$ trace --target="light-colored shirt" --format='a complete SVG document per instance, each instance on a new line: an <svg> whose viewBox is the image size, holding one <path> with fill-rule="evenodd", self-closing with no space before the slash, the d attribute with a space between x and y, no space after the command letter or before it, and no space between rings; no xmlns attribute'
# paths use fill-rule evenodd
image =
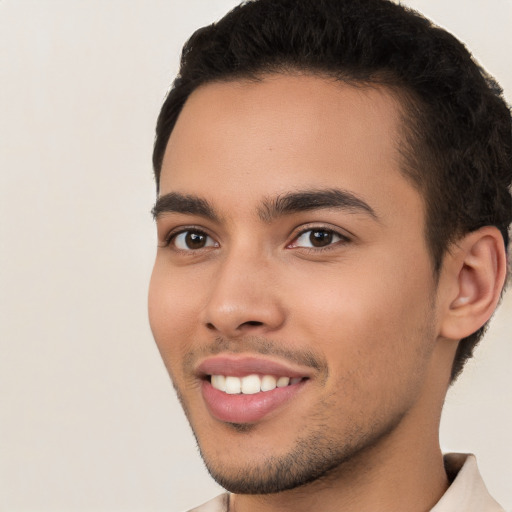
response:
<svg viewBox="0 0 512 512"><path fill-rule="evenodd" d="M436 505L429 512L505 512L503 508L491 497L485 485L478 469L475 456L464 454L448 454L444 456L446 470L449 478L452 482L449 488ZM229 494L225 493L192 510L188 512L229 512Z"/></svg>

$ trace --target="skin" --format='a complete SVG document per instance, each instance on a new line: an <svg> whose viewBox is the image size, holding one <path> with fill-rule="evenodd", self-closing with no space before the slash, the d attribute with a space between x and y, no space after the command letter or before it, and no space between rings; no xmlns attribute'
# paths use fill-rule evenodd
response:
<svg viewBox="0 0 512 512"><path fill-rule="evenodd" d="M399 152L400 108L393 94L382 87L358 88L307 75L276 75L253 81L208 84L195 91L186 103L168 143L160 183L160 198L173 192L205 199L217 214L215 219L197 212L157 210L158 250L149 293L150 324L157 344L184 407L209 470L220 483L232 491L230 509L244 512L262 510L309 510L321 503L322 510L409 511L430 510L448 487L438 440L439 419L458 339L493 311L505 270L493 227L462 243L447 258L436 281L424 235L425 220L422 196L400 172ZM287 363L288 354L312 353L320 363L317 368L306 368L310 377L299 393L283 407L256 422L238 427L212 417L205 404L194 369L205 356L211 353L257 355L265 350L265 358ZM290 193L334 189L351 192L367 204L374 214L360 208L319 208L269 216L262 215L262 205ZM206 247L189 249L177 233L199 231L208 236ZM325 248L310 247L309 228L337 234ZM486 265L485 276L468 263L468 253ZM261 493L266 486L282 492ZM289 489L275 488L282 480ZM472 306L473 320L466 320Z"/></svg>

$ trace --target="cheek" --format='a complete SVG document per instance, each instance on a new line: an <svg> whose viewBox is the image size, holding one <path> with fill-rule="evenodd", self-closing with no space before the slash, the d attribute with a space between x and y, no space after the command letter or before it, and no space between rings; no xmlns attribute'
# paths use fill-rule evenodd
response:
<svg viewBox="0 0 512 512"><path fill-rule="evenodd" d="M431 276L428 265L398 265L393 257L388 261L383 260L370 262L361 260L357 265L347 265L346 270L341 266L318 275L310 272L306 279L302 279L301 286L296 295L302 297L296 316L302 332L307 333L305 338L315 340L318 349L324 352L334 372L343 376L361 374L370 387L373 381L377 389L380 383L410 377L424 361L423 355L435 339L427 330L428 323L431 319L432 311L426 282L430 288Z"/></svg>
<svg viewBox="0 0 512 512"><path fill-rule="evenodd" d="M199 295L193 282L178 273L173 273L157 259L151 277L148 296L148 310L150 326L157 346L168 369L175 375L178 368L178 363L183 359L189 347L189 341L195 337L194 329L198 324L198 301Z"/></svg>

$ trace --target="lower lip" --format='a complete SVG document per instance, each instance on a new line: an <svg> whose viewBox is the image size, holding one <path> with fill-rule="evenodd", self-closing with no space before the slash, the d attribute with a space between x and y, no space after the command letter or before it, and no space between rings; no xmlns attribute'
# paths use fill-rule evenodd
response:
<svg viewBox="0 0 512 512"><path fill-rule="evenodd" d="M288 403L303 387L306 381L302 381L296 384L286 386L269 391L252 394L228 394L214 388L209 381L203 381L202 388L202 394L208 409L213 417L221 421L231 423L254 423L259 421L271 413Z"/></svg>

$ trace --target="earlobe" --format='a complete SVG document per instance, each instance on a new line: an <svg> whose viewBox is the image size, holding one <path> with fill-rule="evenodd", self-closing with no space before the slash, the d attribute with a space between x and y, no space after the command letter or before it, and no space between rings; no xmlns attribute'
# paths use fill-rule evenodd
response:
<svg viewBox="0 0 512 512"><path fill-rule="evenodd" d="M506 254L502 235L498 229L489 225L467 235L457 242L447 258L445 272L442 277L445 288L449 290L442 322L440 335L446 338L457 340L467 337L484 325L492 315L498 303L505 280L507 267Z"/></svg>

